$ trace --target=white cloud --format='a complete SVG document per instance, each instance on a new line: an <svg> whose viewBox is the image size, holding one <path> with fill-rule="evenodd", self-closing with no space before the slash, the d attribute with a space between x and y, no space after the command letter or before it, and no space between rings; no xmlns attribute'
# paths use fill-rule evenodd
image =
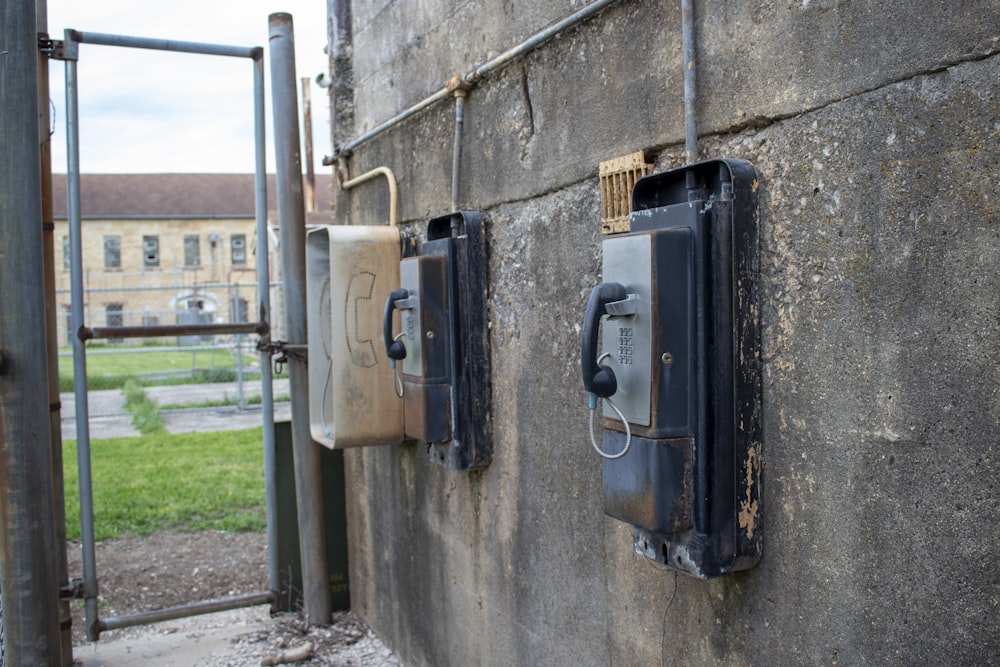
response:
<svg viewBox="0 0 1000 667"><path fill-rule="evenodd" d="M81 168L86 173L227 172L253 172L253 65L249 59L203 56L81 44L78 64ZM326 4L324 0L207 0L173 0L169 3L142 3L119 0L48 0L48 28L53 39L62 39L63 29L265 48L265 59L268 171L274 170L268 34L268 14L280 11L291 12L294 21L297 77L313 77L326 69ZM65 93L62 62L50 62L50 95L56 108L55 133L53 137L53 171L66 171ZM322 155L329 153L328 106L325 91L312 86L314 153L317 172Z"/></svg>

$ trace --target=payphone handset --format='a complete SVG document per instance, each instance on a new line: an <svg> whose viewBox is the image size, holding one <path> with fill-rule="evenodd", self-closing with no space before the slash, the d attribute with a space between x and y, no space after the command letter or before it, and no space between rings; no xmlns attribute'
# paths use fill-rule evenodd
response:
<svg viewBox="0 0 1000 667"><path fill-rule="evenodd" d="M651 364L652 312L651 242L648 234L608 239L603 246L603 274L606 281L593 289L586 311L582 342L582 363L584 386L591 394L591 421L598 397L604 399L604 418L617 419L628 435L625 445L618 454L607 454L590 436L594 448L602 457L614 459L624 456L631 444L631 425L648 426L650 422L650 399L653 369ZM598 335L603 323L603 334L598 354Z"/></svg>

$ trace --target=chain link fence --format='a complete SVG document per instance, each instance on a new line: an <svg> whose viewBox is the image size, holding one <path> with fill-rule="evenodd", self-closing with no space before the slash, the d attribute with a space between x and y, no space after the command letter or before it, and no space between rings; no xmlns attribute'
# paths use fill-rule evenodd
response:
<svg viewBox="0 0 1000 667"><path fill-rule="evenodd" d="M89 416L93 419L129 416L132 409L128 396L139 389L163 414L204 411L245 411L257 409L261 401L260 355L256 348L257 335L190 335L156 339L136 338L92 340L87 343L86 356ZM149 273L119 276L114 282L109 276L90 277L85 294L85 325L99 327L128 327L249 322L258 317L249 306L257 302L257 284L236 282L193 284L185 271L165 271L154 276ZM59 376L64 434L75 422L74 368L70 337L73 333L67 307L60 323ZM288 403L287 375L282 369L274 369L274 403ZM272 320L280 319L280 283L271 284ZM280 328L272 326L272 338L280 338Z"/></svg>
<svg viewBox="0 0 1000 667"><path fill-rule="evenodd" d="M186 345L167 346L163 345L126 346L87 344L88 407L91 418L127 415L125 390L128 383L137 383L162 410L189 410L226 407L244 409L259 404L261 392L260 358L255 345L255 337L239 336L242 340ZM74 383L72 350L62 349L59 354L60 386L63 419L75 419ZM282 373L275 375L275 399L287 401L287 377Z"/></svg>

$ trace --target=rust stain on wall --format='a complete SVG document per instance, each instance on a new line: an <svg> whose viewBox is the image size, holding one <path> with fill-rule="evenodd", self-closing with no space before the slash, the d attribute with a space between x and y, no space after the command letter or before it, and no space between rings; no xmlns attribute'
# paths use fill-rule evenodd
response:
<svg viewBox="0 0 1000 667"><path fill-rule="evenodd" d="M748 539L752 540L759 516L759 503L753 496L753 488L756 477L755 470L758 464L758 452L757 447L750 447L745 464L746 470L746 498L740 502L739 527L746 530Z"/></svg>

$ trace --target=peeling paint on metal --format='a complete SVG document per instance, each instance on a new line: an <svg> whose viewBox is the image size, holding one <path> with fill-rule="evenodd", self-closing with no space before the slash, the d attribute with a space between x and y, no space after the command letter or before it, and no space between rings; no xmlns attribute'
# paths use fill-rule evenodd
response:
<svg viewBox="0 0 1000 667"><path fill-rule="evenodd" d="M753 488L756 477L755 470L759 463L758 447L750 447L745 463L746 471L746 498L740 502L739 527L746 530L747 539L752 539L757 526L757 522L759 515L759 503L753 496Z"/></svg>

